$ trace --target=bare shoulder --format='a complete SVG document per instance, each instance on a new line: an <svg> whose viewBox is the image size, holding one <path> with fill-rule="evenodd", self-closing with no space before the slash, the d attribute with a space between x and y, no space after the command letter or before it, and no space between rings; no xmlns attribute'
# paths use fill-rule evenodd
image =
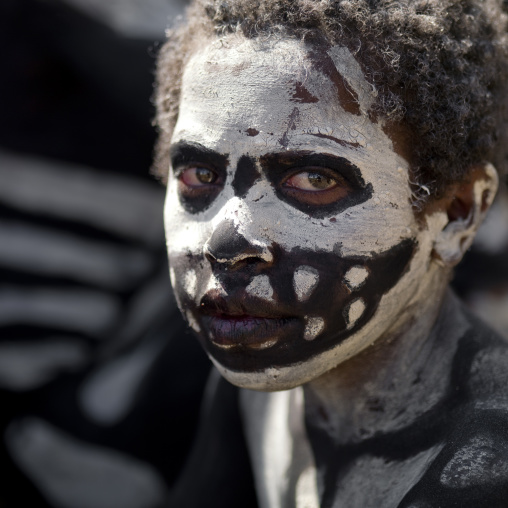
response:
<svg viewBox="0 0 508 508"><path fill-rule="evenodd" d="M456 393L449 400L450 406L444 415L441 427L442 450L432 462L422 477L409 491L398 508L458 507L463 508L491 508L508 507L508 342L475 318L468 315L471 325L461 341L456 355L450 388Z"/></svg>

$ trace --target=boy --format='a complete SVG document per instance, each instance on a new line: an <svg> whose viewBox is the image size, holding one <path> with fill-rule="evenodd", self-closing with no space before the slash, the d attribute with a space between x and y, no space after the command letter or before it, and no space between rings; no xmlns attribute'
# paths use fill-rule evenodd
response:
<svg viewBox="0 0 508 508"><path fill-rule="evenodd" d="M163 177L170 166L165 216L171 277L180 309L221 374L239 388L239 407L260 507L349 507L508 506L508 401L505 395L507 345L463 309L447 288L453 268L465 253L495 194L498 178L506 163L506 117L507 19L499 2L471 2L257 1L240 1L193 3L187 24L173 34L159 59L157 106L160 135L156 165ZM237 487L235 459L225 438L219 460L211 442L228 420L230 390L219 381L210 392L213 408L174 498L188 506L211 506L248 505ZM215 464L214 479L206 484L201 478L210 462ZM198 494L187 487L195 481L201 486ZM219 488L225 477L229 500Z"/></svg>

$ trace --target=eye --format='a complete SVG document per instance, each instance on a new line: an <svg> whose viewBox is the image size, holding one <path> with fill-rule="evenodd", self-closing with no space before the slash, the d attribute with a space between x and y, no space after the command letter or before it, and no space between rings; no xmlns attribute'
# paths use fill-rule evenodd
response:
<svg viewBox="0 0 508 508"><path fill-rule="evenodd" d="M174 174L177 184L179 198L181 203L186 210L191 213L196 213L205 210L214 200L220 192L223 186L224 178L221 173L210 167L202 163L189 163L178 167L174 170Z"/></svg>
<svg viewBox="0 0 508 508"><path fill-rule="evenodd" d="M293 174L283 182L281 190L291 198L308 205L314 205L318 206L331 204L340 200L348 195L352 189L350 184L342 176L335 172L326 168L304 168L306 169Z"/></svg>
<svg viewBox="0 0 508 508"><path fill-rule="evenodd" d="M197 166L191 166L178 171L177 174L178 178L181 183L188 187L199 187L209 185L213 185L218 179L218 175L212 170L210 168Z"/></svg>
<svg viewBox="0 0 508 508"><path fill-rule="evenodd" d="M285 185L291 187L306 191L315 192L329 189L337 185L337 181L333 178L327 175L321 174L317 172L303 171L293 176L286 180Z"/></svg>

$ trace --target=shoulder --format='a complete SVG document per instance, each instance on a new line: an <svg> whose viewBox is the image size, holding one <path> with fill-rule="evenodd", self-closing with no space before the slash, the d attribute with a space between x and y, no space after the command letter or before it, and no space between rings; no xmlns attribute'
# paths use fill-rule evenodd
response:
<svg viewBox="0 0 508 508"><path fill-rule="evenodd" d="M478 319L464 311L470 325L459 344L452 374L455 396L454 407L444 427L442 437L442 450L429 466L425 473L400 504L398 508L433 508L437 507L484 508L508 507L508 343Z"/></svg>
<svg viewBox="0 0 508 508"><path fill-rule="evenodd" d="M508 418L506 414L492 414L486 411L479 411L468 424L456 429L453 436L449 436L442 450L419 481L408 493L400 504L398 508L460 508L499 508L508 506Z"/></svg>

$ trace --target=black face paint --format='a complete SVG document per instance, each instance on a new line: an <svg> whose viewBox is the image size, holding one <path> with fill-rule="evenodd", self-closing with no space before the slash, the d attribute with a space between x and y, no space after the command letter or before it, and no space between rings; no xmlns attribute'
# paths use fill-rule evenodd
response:
<svg viewBox="0 0 508 508"><path fill-rule="evenodd" d="M286 129L281 138L278 139L279 144L285 148L289 145L289 134L291 130L295 130L299 121L300 117L299 109L295 107L289 116L287 125Z"/></svg>
<svg viewBox="0 0 508 508"><path fill-rule="evenodd" d="M245 198L248 192L253 185L255 181L259 179L262 176L256 168L255 159L246 155L240 157L238 162L232 186L235 192L235 196Z"/></svg>
<svg viewBox="0 0 508 508"><path fill-rule="evenodd" d="M319 102L319 99L310 93L308 89L300 82L295 82L295 91L291 99L292 102L294 102L306 104L315 103Z"/></svg>
<svg viewBox="0 0 508 508"><path fill-rule="evenodd" d="M180 169L194 165L192 164L208 168L214 172L217 176L217 184L203 189L198 189L186 195L179 193L179 200L185 210L190 213L196 213L201 212L207 209L215 199L221 190L226 178L226 169L229 163L229 154L221 154L209 149L198 143L186 142L182 141L171 146L170 151L170 155L171 165L177 177Z"/></svg>
<svg viewBox="0 0 508 508"><path fill-rule="evenodd" d="M372 184L366 184L362 178L360 169L345 158L333 155L303 151L298 152L291 152L267 154L260 158L261 166L272 184L278 197L289 204L315 218L322 218L332 215L336 215L348 208L363 203L372 197ZM339 177L344 179L351 188L351 192L345 197L333 203L324 205L310 205L302 202L296 198L281 185L290 172L295 173L299 170L312 167L330 170Z"/></svg>
<svg viewBox="0 0 508 508"><path fill-rule="evenodd" d="M242 235L238 233L237 228L231 220L225 220L216 228L212 236L205 246L205 255L212 264L218 263L217 270L227 266L230 271L236 271L242 266L256 259L261 253L260 249L254 245L250 244ZM234 261L239 254L246 260L239 259Z"/></svg>
<svg viewBox="0 0 508 508"><path fill-rule="evenodd" d="M359 99L357 94L337 70L333 61L327 53L329 46L324 44L318 49L310 49L309 54L315 67L330 79L330 80L334 85L337 92L337 96L342 107L347 112L357 116L361 116L361 112L359 104Z"/></svg>
<svg viewBox="0 0 508 508"><path fill-rule="evenodd" d="M407 269L417 246L415 240L407 239L385 252L371 257L342 257L338 254L318 252L299 248L286 252L279 248L273 248L274 263L268 265L255 256L238 268L233 270L225 264L215 263L210 265L210 270L218 280L223 290L223 297L213 290L205 292L205 288L199 288L200 299L197 312L199 325L205 332L199 335L204 346L220 364L233 371L255 372L271 367L281 367L305 361L314 356L332 348L357 332L369 321L377 309L383 295L395 286ZM244 329L244 342L226 350L215 345L206 333L210 330L210 316L218 315L240 316L256 316L269 319L270 332L279 341L268 349L254 350L244 346L254 339ZM319 282L307 301L299 301L293 285L295 271L302 266L311 268L319 274ZM245 289L254 276L259 274L267 275L274 292L273 302L251 297L245 293ZM325 327L322 333L312 341L303 339L306 316L318 316L324 318ZM362 286L355 290L349 289L343 276L353 267L363 267L369 274ZM346 310L351 303L361 298L365 307L362 314L355 323L348 326ZM189 300L182 288L176 287L184 307L196 311L196 304ZM187 266L195 265L198 270L202 257L181 261ZM231 240L230 235L220 235L225 243ZM217 241L213 247L219 253L222 248ZM253 322L254 327L260 324Z"/></svg>

